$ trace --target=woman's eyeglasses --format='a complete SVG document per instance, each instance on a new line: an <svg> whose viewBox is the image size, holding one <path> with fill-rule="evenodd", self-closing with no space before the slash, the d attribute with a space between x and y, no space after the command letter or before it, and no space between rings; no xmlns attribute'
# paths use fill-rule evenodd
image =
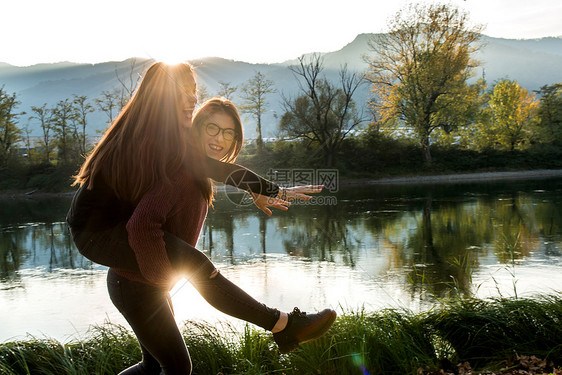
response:
<svg viewBox="0 0 562 375"><path fill-rule="evenodd" d="M209 123L205 125L206 133L210 136L215 136L222 132L222 137L223 135L224 140L232 142L237 136L237 135L236 131L230 128L228 128L224 129L213 123Z"/></svg>

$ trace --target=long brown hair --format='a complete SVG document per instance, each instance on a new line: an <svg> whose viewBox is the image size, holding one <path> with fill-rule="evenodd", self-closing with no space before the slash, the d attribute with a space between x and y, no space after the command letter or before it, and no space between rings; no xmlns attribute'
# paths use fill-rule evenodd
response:
<svg viewBox="0 0 562 375"><path fill-rule="evenodd" d="M191 166L202 165L194 159L200 154L193 149L194 142L189 142L189 132L185 131L182 122L183 100L181 95L196 96L196 84L194 71L190 65L185 63L170 65L158 62L152 65L145 74L135 94L126 105L87 158L75 178L74 184L86 185L88 189L93 189L94 179L100 176L119 198L136 204L143 195L158 183L171 184L171 180L179 173L189 173L194 177L206 199L210 198L210 186L207 180L201 177L202 172Z"/></svg>
<svg viewBox="0 0 562 375"><path fill-rule="evenodd" d="M193 119L193 128L199 138L201 137L204 132L204 127L207 120L214 114L218 112L221 112L231 117L234 123L235 127L236 136L225 156L220 160L227 163L233 163L236 159L241 150L243 142L243 128L239 113L235 105L229 99L218 97L209 99L201 105L201 106L196 112Z"/></svg>

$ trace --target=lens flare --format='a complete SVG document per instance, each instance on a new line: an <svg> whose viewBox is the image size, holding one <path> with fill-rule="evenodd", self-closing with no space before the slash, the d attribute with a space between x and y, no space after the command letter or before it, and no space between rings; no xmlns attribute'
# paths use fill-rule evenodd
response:
<svg viewBox="0 0 562 375"><path fill-rule="evenodd" d="M361 371L363 375L370 375L370 373L365 365L365 362L363 356L358 353L356 353L352 355L352 361L354 365L358 367Z"/></svg>

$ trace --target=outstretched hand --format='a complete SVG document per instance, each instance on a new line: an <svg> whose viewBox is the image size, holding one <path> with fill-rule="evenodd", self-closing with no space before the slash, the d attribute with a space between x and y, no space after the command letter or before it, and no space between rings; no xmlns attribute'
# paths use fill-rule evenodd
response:
<svg viewBox="0 0 562 375"><path fill-rule="evenodd" d="M273 215L269 207L287 211L289 206L291 205L290 201L297 200L309 201L312 197L307 194L312 194L321 192L325 185L304 185L302 186L298 186L286 188L280 188L277 197L271 197L253 193L251 193L254 204L261 210L269 216Z"/></svg>
<svg viewBox="0 0 562 375"><path fill-rule="evenodd" d="M311 200L312 196L306 194L311 194L320 193L324 187L324 185L304 185L302 186L297 186L285 188L280 188L279 192L277 197L281 199L286 201L301 200L306 201Z"/></svg>
<svg viewBox="0 0 562 375"><path fill-rule="evenodd" d="M250 193L253 199L253 203L261 210L269 216L271 216L272 212L269 207L275 208L287 211L291 203L285 200L275 197L271 197L253 193Z"/></svg>

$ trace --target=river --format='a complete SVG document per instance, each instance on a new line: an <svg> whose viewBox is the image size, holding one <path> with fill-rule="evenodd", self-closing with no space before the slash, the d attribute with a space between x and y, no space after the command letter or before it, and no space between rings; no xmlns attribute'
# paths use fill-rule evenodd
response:
<svg viewBox="0 0 562 375"><path fill-rule="evenodd" d="M198 244L217 265L222 273L260 301L287 311L297 306L306 312L333 306L339 313L363 308L369 311L388 308L422 311L446 298L461 295L483 298L504 297L530 297L543 293L559 293L562 289L562 178L479 183L404 185L376 185L354 186L326 192L310 203L294 204L287 212L277 211L270 218L250 205L240 203L238 195L219 193L215 208L211 209ZM109 322L127 325L110 301L105 286L106 268L92 263L80 255L72 243L64 219L71 198L66 196L35 198L1 199L0 207L0 342L30 338L52 338L62 341L84 338L91 326ZM215 310L206 303L189 283L182 279L171 292L178 322L188 319L203 320L212 323L225 321L237 326L242 324Z"/></svg>

